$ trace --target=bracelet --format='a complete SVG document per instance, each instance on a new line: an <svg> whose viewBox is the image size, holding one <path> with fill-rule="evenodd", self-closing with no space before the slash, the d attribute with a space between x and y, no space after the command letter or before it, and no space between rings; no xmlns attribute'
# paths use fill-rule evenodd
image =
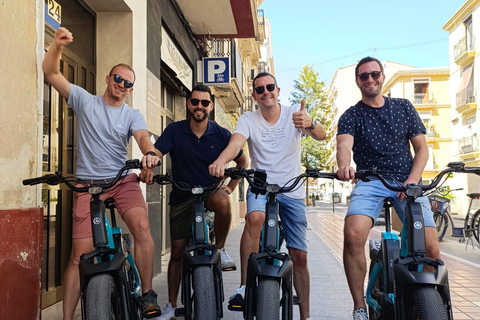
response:
<svg viewBox="0 0 480 320"><path fill-rule="evenodd" d="M157 156L156 152L152 151L149 151L144 154L146 155Z"/></svg>

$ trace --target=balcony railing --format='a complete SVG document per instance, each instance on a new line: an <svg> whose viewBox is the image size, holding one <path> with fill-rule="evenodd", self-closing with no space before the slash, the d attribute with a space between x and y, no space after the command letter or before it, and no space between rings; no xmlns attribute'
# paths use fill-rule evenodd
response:
<svg viewBox="0 0 480 320"><path fill-rule="evenodd" d="M413 104L421 104L434 103L433 93L415 93L413 99Z"/></svg>
<svg viewBox="0 0 480 320"><path fill-rule="evenodd" d="M457 109L462 107L470 103L475 103L476 101L476 91L474 87L468 87L456 93L456 107Z"/></svg>
<svg viewBox="0 0 480 320"><path fill-rule="evenodd" d="M263 9L259 9L258 12L258 24L262 26L265 25L264 9L263 11Z"/></svg>
<svg viewBox="0 0 480 320"><path fill-rule="evenodd" d="M237 55L236 42L229 38L215 38L209 40L209 47L210 49L208 53L208 57L230 57L231 71L231 76L236 79L237 75Z"/></svg>
<svg viewBox="0 0 480 320"><path fill-rule="evenodd" d="M474 51L474 46L475 38L472 36L466 36L460 40L454 47L454 59L456 60L464 54L465 52L470 51Z"/></svg>
<svg viewBox="0 0 480 320"><path fill-rule="evenodd" d="M475 133L473 136L469 137L465 137L459 140L459 154L463 154L475 152L479 150L477 135Z"/></svg>

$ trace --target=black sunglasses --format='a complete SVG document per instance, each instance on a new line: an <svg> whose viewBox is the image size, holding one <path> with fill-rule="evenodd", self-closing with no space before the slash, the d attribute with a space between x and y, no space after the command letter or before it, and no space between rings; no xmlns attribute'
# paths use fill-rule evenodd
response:
<svg viewBox="0 0 480 320"><path fill-rule="evenodd" d="M123 82L121 81L124 81L124 87L128 89L133 87L134 83L128 80L123 79L120 75L114 74L113 73L114 79L114 81L119 84Z"/></svg>
<svg viewBox="0 0 480 320"><path fill-rule="evenodd" d="M358 78L363 81L367 81L369 77L370 74L373 80L377 80L380 76L382 72L383 71L374 71L370 73L363 73L358 75Z"/></svg>
<svg viewBox="0 0 480 320"><path fill-rule="evenodd" d="M189 100L192 105L195 106L197 106L201 101L202 106L204 107L208 107L210 105L211 101L209 100L203 99L205 100L201 100L194 98L193 98Z"/></svg>
<svg viewBox="0 0 480 320"><path fill-rule="evenodd" d="M269 92L273 92L275 90L276 86L275 84L269 84L265 86L260 86L255 88L255 92L258 94L263 94L266 87Z"/></svg>

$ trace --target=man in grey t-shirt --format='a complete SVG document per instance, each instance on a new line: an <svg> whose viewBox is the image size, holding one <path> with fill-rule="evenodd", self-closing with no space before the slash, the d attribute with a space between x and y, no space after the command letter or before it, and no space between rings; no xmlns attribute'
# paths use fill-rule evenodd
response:
<svg viewBox="0 0 480 320"><path fill-rule="evenodd" d="M64 47L73 41L73 36L66 28L60 27L55 34L53 44L46 54L43 65L46 80L65 98L72 107L77 118L77 151L76 176L84 180L100 180L114 178L125 163L129 139L133 136L144 156L142 160L144 168L149 169L159 161L149 137L144 118L141 113L125 104L123 99L133 91L135 76L133 69L124 63L114 66L105 80L107 87L103 96L93 96L81 88L70 83L59 71L60 58ZM152 289L154 244L150 231L146 204L135 174L126 177L106 193L106 197L113 197L118 211L127 225L135 240L135 259L141 279L143 294L141 299L143 315L146 319L161 315L157 302L157 295ZM90 221L89 194L74 194L72 254L64 276L64 298L63 305L64 319L68 320L72 319L80 296L79 265L80 256L93 250Z"/></svg>

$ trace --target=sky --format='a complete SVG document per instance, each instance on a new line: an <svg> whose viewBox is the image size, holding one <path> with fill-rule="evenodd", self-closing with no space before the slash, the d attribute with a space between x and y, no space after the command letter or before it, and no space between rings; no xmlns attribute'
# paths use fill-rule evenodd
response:
<svg viewBox="0 0 480 320"><path fill-rule="evenodd" d="M386 60L422 68L449 66L448 33L441 28L467 0L373 0L367 1L347 0L265 0L260 6L271 23L271 38L273 50L275 73L280 91L280 101L285 104L290 104L291 93L294 89L294 79L298 78L301 68L308 64L313 66L315 71L319 73L319 78L328 87L337 69L357 63L362 57L373 56L382 61Z"/></svg>

